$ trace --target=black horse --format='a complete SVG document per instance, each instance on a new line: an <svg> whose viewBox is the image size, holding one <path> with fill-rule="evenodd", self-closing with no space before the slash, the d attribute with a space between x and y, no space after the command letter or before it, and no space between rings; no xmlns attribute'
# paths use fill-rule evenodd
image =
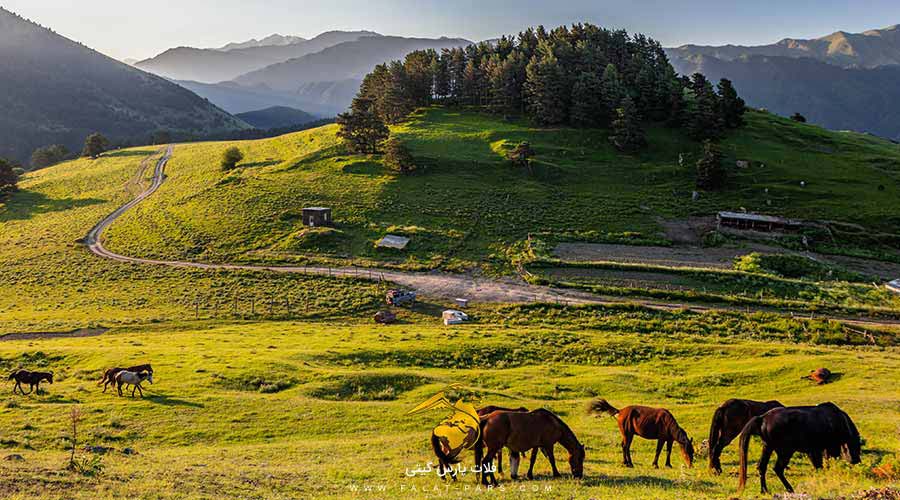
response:
<svg viewBox="0 0 900 500"><path fill-rule="evenodd" d="M40 389L39 384L45 380L52 385L53 381L53 372L32 372L24 370L19 370L14 372L9 376L9 380L15 380L16 382L13 390L13 394L17 394L17 390L23 395L30 394L36 390L40 393ZM22 383L28 384L30 386L30 390L27 394L22 387Z"/></svg>
<svg viewBox="0 0 900 500"><path fill-rule="evenodd" d="M784 474L793 454L798 452L807 454L816 469L822 469L824 457L840 457L843 449L848 450L852 465L860 463L861 442L859 433L851 418L833 403L827 402L814 407L798 407L776 408L760 416L753 417L743 429L740 440L740 473L739 488L743 491L747 476L747 455L750 438L754 435L760 436L763 442L763 449L758 467L760 476L761 494L767 494L766 475L767 466L772 453L776 453L777 457L774 470L788 492L794 491Z"/></svg>
<svg viewBox="0 0 900 500"><path fill-rule="evenodd" d="M709 450L709 468L718 474L722 472L720 458L723 451L741 432L750 419L756 416L762 415L772 409L785 406L776 400L764 402L740 399L729 399L716 410L711 423L708 442Z"/></svg>

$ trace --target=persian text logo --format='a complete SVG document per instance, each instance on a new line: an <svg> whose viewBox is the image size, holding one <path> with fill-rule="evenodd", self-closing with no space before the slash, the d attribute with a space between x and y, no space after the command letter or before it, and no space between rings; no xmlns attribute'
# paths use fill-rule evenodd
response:
<svg viewBox="0 0 900 500"><path fill-rule="evenodd" d="M407 413L407 415L413 415L435 409L450 409L450 414L435 427L433 428L431 440L434 451L442 465L450 465L459 462L459 456L466 450L472 449L480 439L481 433L479 417L474 404L465 401L461 398L454 403L447 396L445 391L460 388L461 384L454 384L436 394Z"/></svg>

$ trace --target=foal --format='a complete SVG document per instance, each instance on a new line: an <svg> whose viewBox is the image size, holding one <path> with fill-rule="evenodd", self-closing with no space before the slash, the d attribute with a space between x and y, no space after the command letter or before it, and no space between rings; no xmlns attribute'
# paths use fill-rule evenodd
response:
<svg viewBox="0 0 900 500"><path fill-rule="evenodd" d="M657 440L656 454L653 463L654 468L659 468L658 462L664 443L667 447L666 466L671 468L671 454L673 442L678 442L685 462L691 468L694 454L693 442L679 425L672 414L666 409L653 408L642 406L629 406L620 410L613 407L604 398L592 402L588 412L595 414L607 413L617 418L618 423L622 436L623 464L628 467L633 467L630 449L634 435L651 440Z"/></svg>
<svg viewBox="0 0 900 500"><path fill-rule="evenodd" d="M53 381L53 372L32 372L24 370L19 370L12 373L7 379L16 381L12 394L16 394L17 390L23 395L30 394L36 390L40 393L40 389L39 384L45 380L52 385ZM21 385L23 383L30 385L30 391L26 394Z"/></svg>
<svg viewBox="0 0 900 500"><path fill-rule="evenodd" d="M134 386L130 397L134 397L135 391L139 391L142 399L143 397L143 392L140 384L145 380L149 381L152 385L152 373L144 371L137 373L125 370L119 372L115 375L115 379L119 396L123 396L122 389L122 385L130 385Z"/></svg>

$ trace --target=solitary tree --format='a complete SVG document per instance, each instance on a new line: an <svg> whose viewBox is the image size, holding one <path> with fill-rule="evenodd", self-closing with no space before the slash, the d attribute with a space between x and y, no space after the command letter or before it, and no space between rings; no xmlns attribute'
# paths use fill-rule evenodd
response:
<svg viewBox="0 0 900 500"><path fill-rule="evenodd" d="M536 154L534 150L529 142L520 142L513 150L508 153L508 159L514 164L521 167L527 167L530 173L532 170L531 164L533 158Z"/></svg>
<svg viewBox="0 0 900 500"><path fill-rule="evenodd" d="M791 120L801 123L806 123L807 121L806 117L800 113L796 112L791 116Z"/></svg>
<svg viewBox="0 0 900 500"><path fill-rule="evenodd" d="M234 169L240 161L242 161L244 157L243 153L236 147L231 147L226 150L223 154L221 165L222 169L226 171Z"/></svg>
<svg viewBox="0 0 900 500"><path fill-rule="evenodd" d="M714 190L723 187L726 179L726 173L722 161L722 154L718 147L710 140L704 141L702 157L697 163L697 167L696 184L698 188L705 190Z"/></svg>
<svg viewBox="0 0 900 500"><path fill-rule="evenodd" d="M637 108L633 100L629 97L625 97L622 101L621 105L616 111L617 117L613 122L611 126L611 134L609 139L618 150L626 152L633 152L638 150L646 145L646 137L640 121Z"/></svg>
<svg viewBox="0 0 900 500"><path fill-rule="evenodd" d="M61 162L68 156L68 151L65 146L57 144L57 145L46 146L38 149L33 152L30 163L32 168L36 169L48 167Z"/></svg>
<svg viewBox="0 0 900 500"><path fill-rule="evenodd" d="M86 138L82 156L95 159L98 157L109 148L110 144L109 140L99 133L93 133Z"/></svg>
<svg viewBox="0 0 900 500"><path fill-rule="evenodd" d="M8 192L16 191L17 187L18 174L14 170L13 164L6 159L0 158L0 196Z"/></svg>
<svg viewBox="0 0 900 500"><path fill-rule="evenodd" d="M385 144L385 150L384 163L393 171L403 174L410 174L416 170L415 162L411 154L404 144L399 140L395 138L390 138Z"/></svg>
<svg viewBox="0 0 900 500"><path fill-rule="evenodd" d="M351 150L361 153L376 153L380 144L389 137L389 130L385 123L377 116L373 109L373 102L368 98L358 97L353 100L350 111L339 115L336 120L340 128L337 135L347 143Z"/></svg>

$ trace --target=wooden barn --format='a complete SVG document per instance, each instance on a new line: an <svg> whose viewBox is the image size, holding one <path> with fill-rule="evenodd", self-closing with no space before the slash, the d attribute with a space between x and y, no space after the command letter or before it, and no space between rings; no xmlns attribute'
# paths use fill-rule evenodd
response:
<svg viewBox="0 0 900 500"><path fill-rule="evenodd" d="M773 216L746 213L732 212L718 212L717 219L718 228L765 232L784 232L796 230L802 226L801 222L789 219Z"/></svg>
<svg viewBox="0 0 900 500"><path fill-rule="evenodd" d="M302 210L302 221L304 226L311 227L328 227L332 226L332 212L331 208L317 207L309 207Z"/></svg>

